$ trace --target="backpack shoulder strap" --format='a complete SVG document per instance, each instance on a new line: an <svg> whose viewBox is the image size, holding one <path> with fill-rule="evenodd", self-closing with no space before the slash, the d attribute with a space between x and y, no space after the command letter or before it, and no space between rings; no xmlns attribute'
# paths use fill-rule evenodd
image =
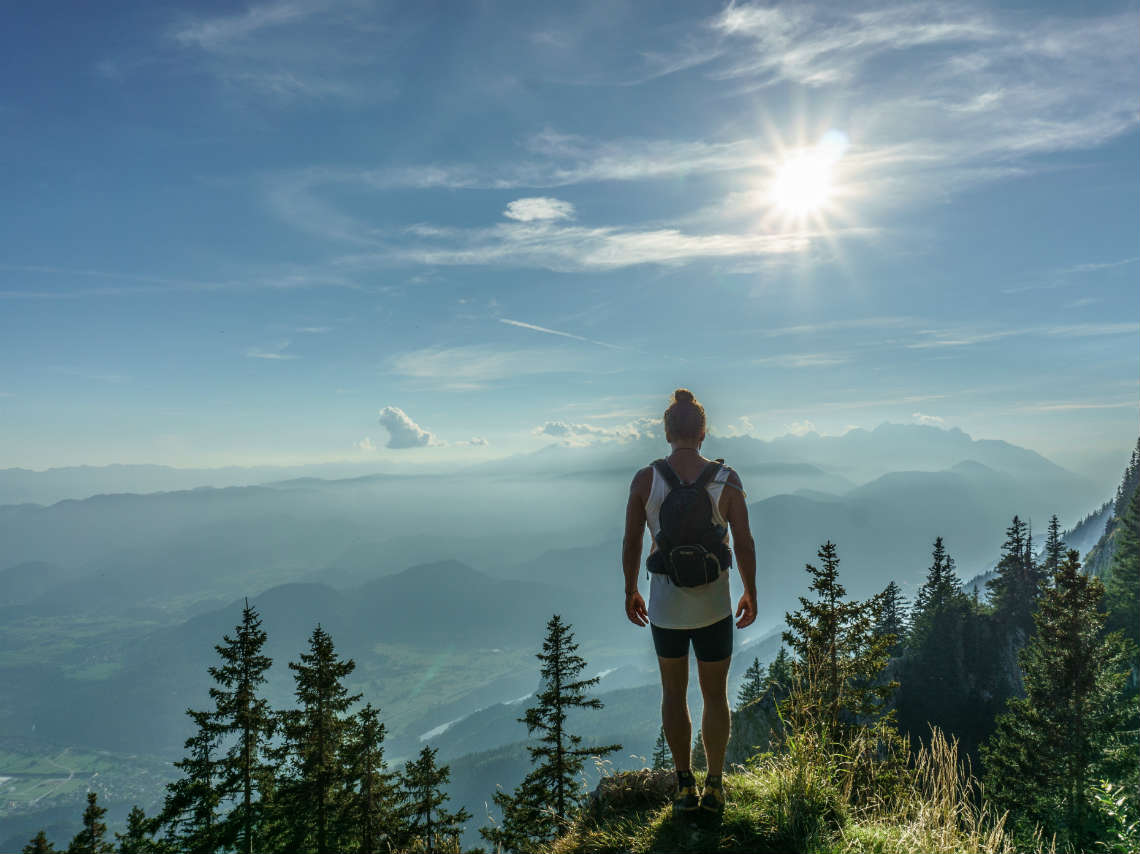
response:
<svg viewBox="0 0 1140 854"><path fill-rule="evenodd" d="M666 460L664 458L653 461L653 466L672 490L682 485L680 479Z"/></svg>
<svg viewBox="0 0 1140 854"><path fill-rule="evenodd" d="M707 464L695 482L696 486L701 489L705 488L710 481L714 478L723 466L724 460L719 458Z"/></svg>

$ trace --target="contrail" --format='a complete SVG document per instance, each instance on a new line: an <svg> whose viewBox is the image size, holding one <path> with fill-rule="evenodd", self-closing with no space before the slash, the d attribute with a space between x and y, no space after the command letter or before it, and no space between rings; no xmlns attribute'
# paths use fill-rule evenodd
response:
<svg viewBox="0 0 1140 854"><path fill-rule="evenodd" d="M612 349L625 350L630 350L631 348L615 345L566 332L555 330L540 326L515 320L503 318L498 318L501 323L544 333L568 338L594 344Z"/></svg>

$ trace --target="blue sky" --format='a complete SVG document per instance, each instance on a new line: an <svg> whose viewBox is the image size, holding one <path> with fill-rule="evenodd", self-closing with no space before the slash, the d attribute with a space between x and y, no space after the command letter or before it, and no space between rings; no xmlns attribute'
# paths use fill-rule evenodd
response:
<svg viewBox="0 0 1140 854"><path fill-rule="evenodd" d="M1137 435L1140 330L1136 4L899 4L375 3L364 0L272 0L262 3L27 4L8 10L0 39L0 192L0 467L155 461L180 466L354 459L389 463L476 459L535 449L550 441L607 442L647 429L676 385L690 386L708 406L714 431L763 437L897 422L932 423L1029 446L1075 468L1122 465Z"/></svg>

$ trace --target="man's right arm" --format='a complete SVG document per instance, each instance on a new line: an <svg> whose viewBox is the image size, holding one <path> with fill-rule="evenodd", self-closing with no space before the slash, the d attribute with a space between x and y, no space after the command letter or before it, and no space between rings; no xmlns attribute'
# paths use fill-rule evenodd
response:
<svg viewBox="0 0 1140 854"><path fill-rule="evenodd" d="M627 503L624 534L622 548L622 563L625 586L625 607L628 619L637 625L645 625L648 620L645 604L638 590L638 579L640 574L643 539L646 524L645 503L652 477L650 469L646 468L639 471L633 478Z"/></svg>

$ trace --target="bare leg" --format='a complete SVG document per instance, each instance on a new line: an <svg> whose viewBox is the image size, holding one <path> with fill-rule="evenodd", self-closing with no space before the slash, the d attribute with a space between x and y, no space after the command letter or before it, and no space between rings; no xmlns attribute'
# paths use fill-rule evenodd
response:
<svg viewBox="0 0 1140 854"><path fill-rule="evenodd" d="M698 675L703 698L702 735L705 750L708 774L717 775L722 773L730 730L730 712L727 697L727 682L731 657L715 662L705 662L698 660Z"/></svg>
<svg viewBox="0 0 1140 854"><path fill-rule="evenodd" d="M690 753L692 737L691 722L687 705L688 671L688 655L678 658L658 658L662 684L662 721L666 740L671 750L676 771L683 772L691 770L691 760Z"/></svg>

